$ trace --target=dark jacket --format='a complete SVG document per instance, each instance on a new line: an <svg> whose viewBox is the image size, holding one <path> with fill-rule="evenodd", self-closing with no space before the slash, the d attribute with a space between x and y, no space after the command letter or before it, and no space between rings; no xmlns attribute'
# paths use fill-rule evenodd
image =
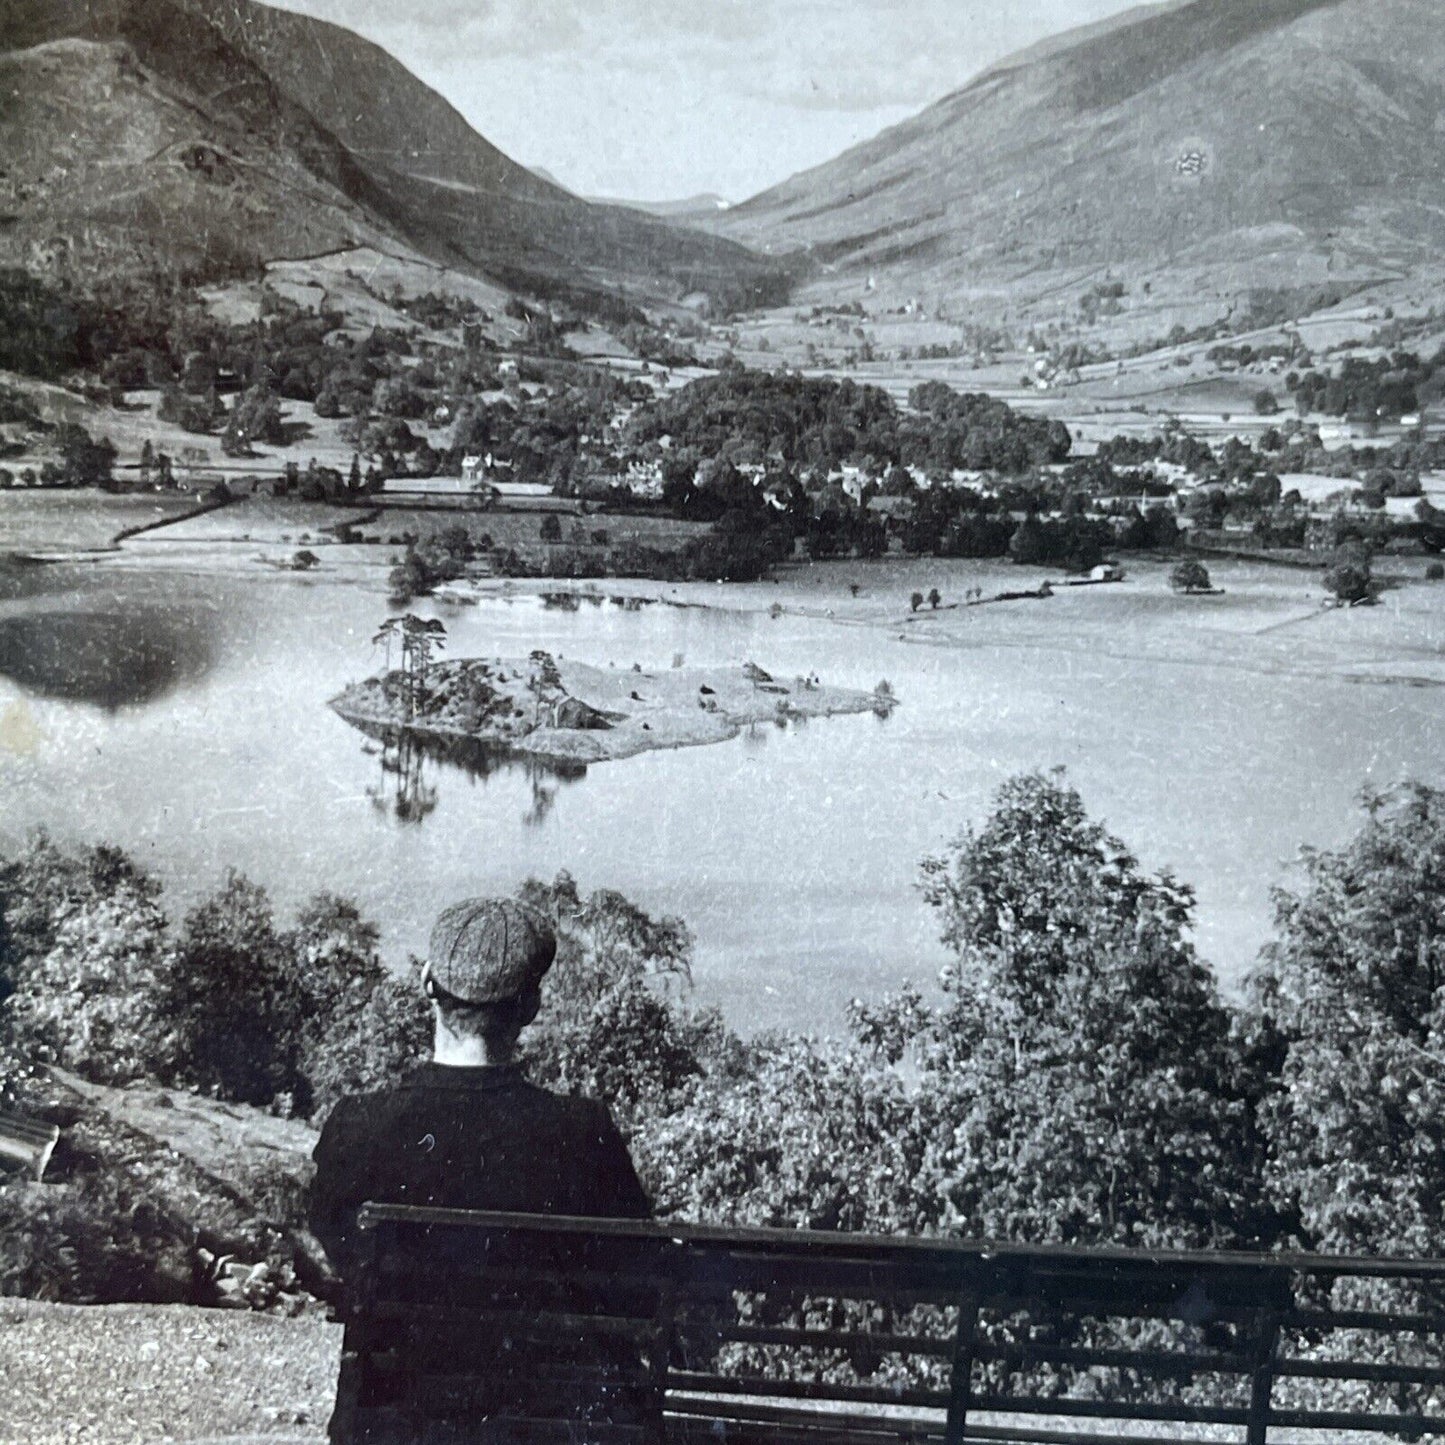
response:
<svg viewBox="0 0 1445 1445"><path fill-rule="evenodd" d="M594 1100L556 1096L529 1083L518 1067L455 1067L429 1063L393 1090L342 1097L329 1116L313 1155L317 1168L311 1203L311 1226L341 1277L348 1275L356 1209L365 1202L600 1217L645 1218L652 1213L623 1141L605 1105Z"/></svg>
<svg viewBox="0 0 1445 1445"><path fill-rule="evenodd" d="M356 1210L365 1202L581 1216L644 1218L652 1211L607 1108L597 1101L557 1096L531 1085L516 1067L459 1068L428 1063L395 1089L342 1098L331 1112L316 1148L311 1224L344 1284L356 1285ZM360 1381L357 1362L345 1352L330 1436L335 1445L477 1445L535 1438L512 1430L509 1419L548 1419L566 1424L574 1439L615 1438L608 1430L660 1429L660 1403L635 1349L575 1327L547 1326L541 1351L514 1327L478 1319L461 1337L450 1326L369 1320L363 1329L371 1352L405 1361L405 1369ZM470 1297L468 1241L438 1239L428 1274L438 1305L449 1300L447 1253L460 1244L455 1286L463 1299ZM538 1310L591 1313L606 1306L580 1286L561 1297L537 1297ZM461 1401L437 1398L427 1373L454 1368L474 1377ZM568 1271L576 1266L571 1260L528 1257L529 1266ZM529 1290L497 1308L525 1310L534 1306Z"/></svg>

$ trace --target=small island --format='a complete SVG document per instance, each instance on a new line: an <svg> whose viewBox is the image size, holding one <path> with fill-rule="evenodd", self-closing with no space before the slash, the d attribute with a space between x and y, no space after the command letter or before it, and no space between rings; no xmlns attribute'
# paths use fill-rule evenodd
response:
<svg viewBox="0 0 1445 1445"><path fill-rule="evenodd" d="M539 650L522 660L470 658L403 667L352 685L330 703L345 721L369 733L405 733L442 740L465 738L508 752L559 763L586 764L634 756L645 751L716 743L735 737L748 725L871 711L886 715L897 703L886 681L870 692L824 686L815 678L779 681L754 664L711 668L629 669L605 668L559 659Z"/></svg>

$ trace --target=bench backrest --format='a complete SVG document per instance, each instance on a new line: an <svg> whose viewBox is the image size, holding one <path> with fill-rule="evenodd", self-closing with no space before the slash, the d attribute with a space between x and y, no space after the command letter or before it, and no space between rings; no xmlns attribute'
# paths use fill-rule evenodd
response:
<svg viewBox="0 0 1445 1445"><path fill-rule="evenodd" d="M366 1206L361 1217L365 1256L348 1316L335 1440L364 1439L369 1419L411 1420L414 1439L805 1441L1100 1440L1070 1421L1168 1421L1187 1426L1234 1426L1251 1445L1280 1428L1413 1434L1445 1431L1445 1262L1058 1248ZM511 1433L466 1435L483 1414ZM578 1400L591 1401L591 1414L579 1423Z"/></svg>
<svg viewBox="0 0 1445 1445"><path fill-rule="evenodd" d="M37 1182L42 1179L60 1135L59 1127L17 1113L0 1110L0 1164L18 1168L30 1173Z"/></svg>

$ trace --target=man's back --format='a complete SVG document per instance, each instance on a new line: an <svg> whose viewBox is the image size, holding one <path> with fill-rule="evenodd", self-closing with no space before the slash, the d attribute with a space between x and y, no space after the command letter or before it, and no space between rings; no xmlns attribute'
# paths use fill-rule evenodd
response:
<svg viewBox="0 0 1445 1445"><path fill-rule="evenodd" d="M651 1211L623 1142L605 1106L594 1100L556 1096L529 1083L517 1067L461 1067L426 1064L402 1084L388 1091L343 1097L329 1117L315 1152L317 1172L312 1201L312 1227L343 1277L348 1273L355 1209L367 1201L423 1206L623 1218L646 1218Z"/></svg>
<svg viewBox="0 0 1445 1445"><path fill-rule="evenodd" d="M348 1329L365 1333L371 1352L391 1359L390 1374L361 1386L345 1354L331 1434L336 1445L466 1445L513 1440L505 1422L548 1420L584 1434L599 1425L638 1428L660 1421L660 1400L635 1348L585 1320L607 1304L593 1297L590 1265L561 1253L521 1261L551 1278L548 1290L519 1293L492 1253L478 1259L467 1237L442 1228L425 1260L391 1261L389 1284L425 1298L424 1318L373 1319L364 1305L389 1263L368 1276L358 1244L357 1210L364 1203L594 1217L644 1218L651 1212L624 1145L603 1103L550 1094L528 1083L514 1063L519 1032L537 1018L541 980L554 960L557 942L547 919L514 900L469 899L443 910L432 933L421 982L435 1014L435 1059L392 1089L342 1098L327 1121L317 1147L310 1223L343 1281ZM456 1399L451 1382L459 1373L470 1386ZM459 1334L448 1322L459 1310L469 1323ZM397 1267L417 1277L397 1280Z"/></svg>

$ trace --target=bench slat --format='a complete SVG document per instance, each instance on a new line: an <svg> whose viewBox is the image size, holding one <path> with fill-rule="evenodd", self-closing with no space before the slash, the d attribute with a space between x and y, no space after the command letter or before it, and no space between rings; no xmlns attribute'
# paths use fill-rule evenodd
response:
<svg viewBox="0 0 1445 1445"><path fill-rule="evenodd" d="M379 1398L433 1399L447 1418L458 1418L468 1400L511 1395L522 1414L596 1397L604 1384L619 1408L662 1402L668 1440L729 1445L1015 1442L1042 1445L1104 1445L1110 1422L1168 1422L1198 1434L1200 1427L1249 1427L1251 1441L1266 1440L1271 1429L1418 1434L1445 1428L1445 1421L1408 1413L1415 1396L1381 1394L1375 1411L1272 1406L1269 1382L1286 1377L1427 1388L1445 1384L1445 1355L1411 1366L1344 1337L1340 1361L1290 1359L1291 1340L1307 1326L1313 1342L1345 1328L1445 1339L1445 1316L1423 1313L1419 1303L1445 1282L1445 1261L1066 1249L566 1219L368 1206L363 1213L373 1258L345 1342L361 1374L381 1380ZM1416 1293L1401 1311L1308 1309L1299 1301L1350 1277L1406 1282ZM928 1363L898 1385L878 1379L877 1362L899 1358ZM1111 1401L1101 1371L1125 1371L1145 1398ZM1206 1376L1219 1378L1219 1389L1202 1401L1177 1399L1176 1386ZM407 1345L425 1346L428 1327L438 1330L438 1345L408 1364ZM516 1352L500 1356L487 1342L500 1331ZM1148 1325L1142 1340L1116 1325L1130 1320ZM1150 1336L1155 1320L1180 1328Z"/></svg>

